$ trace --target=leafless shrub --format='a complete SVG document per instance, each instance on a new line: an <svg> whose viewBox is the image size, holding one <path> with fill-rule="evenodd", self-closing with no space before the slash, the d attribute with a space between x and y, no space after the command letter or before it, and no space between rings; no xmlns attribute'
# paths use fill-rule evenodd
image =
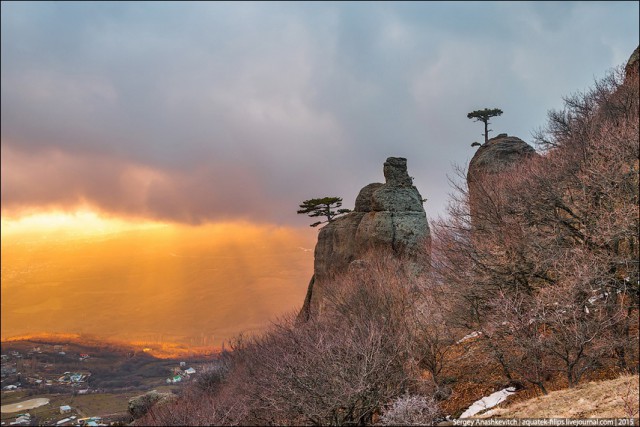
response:
<svg viewBox="0 0 640 427"><path fill-rule="evenodd" d="M414 354L419 315L415 313L416 299L420 292L420 284L403 273L403 265L384 255L369 258L367 269L358 269L337 280L333 287L326 290L326 302L322 316L300 325L292 317L278 322L271 333L235 347L234 353L245 371L244 390L249 395L251 424L310 424L333 425L370 423L375 412L389 401L418 386L418 372Z"/></svg>
<svg viewBox="0 0 640 427"><path fill-rule="evenodd" d="M212 393L218 390L224 382L229 372L229 364L222 362L218 362L204 367L196 376L194 383L201 391Z"/></svg>
<svg viewBox="0 0 640 427"><path fill-rule="evenodd" d="M450 389L442 384L441 374L448 365L455 340L455 329L450 320L449 303L448 296L439 289L430 288L422 293L421 298L415 301L416 331L412 341L415 347L414 354L420 368L427 370L430 374L441 400L447 399Z"/></svg>
<svg viewBox="0 0 640 427"><path fill-rule="evenodd" d="M551 371L546 353L543 344L545 337L545 329L540 323L538 307L533 300L523 293L516 293L510 296L503 293L493 302L493 309L483 330L485 336L500 353L502 362L508 371L515 373L521 378L536 386L545 394L547 393L544 383Z"/></svg>
<svg viewBox="0 0 640 427"><path fill-rule="evenodd" d="M623 402L624 412L625 416L630 419L638 418L640 411L640 406L638 402L638 390L634 385L633 381L627 382L622 390L620 390L620 394Z"/></svg>
<svg viewBox="0 0 640 427"><path fill-rule="evenodd" d="M393 402L380 418L380 424L387 426L397 426L402 425L406 426L425 425L433 425L439 414L439 409L435 399L417 395L404 395Z"/></svg>
<svg viewBox="0 0 640 427"><path fill-rule="evenodd" d="M156 405L142 418L136 421L137 425L159 426L222 425L244 425L239 420L243 413L243 408L240 403L217 398L213 395L200 392L196 389L187 389L180 399L160 405Z"/></svg>

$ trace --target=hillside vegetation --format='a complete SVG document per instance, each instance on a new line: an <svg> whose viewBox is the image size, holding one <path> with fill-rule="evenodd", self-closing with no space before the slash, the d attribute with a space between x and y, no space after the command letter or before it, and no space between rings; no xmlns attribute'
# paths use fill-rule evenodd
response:
<svg viewBox="0 0 640 427"><path fill-rule="evenodd" d="M432 424L447 415L457 417L476 399L511 385L520 391L510 401L542 395L558 389L580 387L585 381L613 377L638 370L639 230L638 206L639 194L638 74L618 70L596 83L590 91L566 97L564 110L550 112L548 124L538 134L539 155L530 157L506 171L477 178L472 195L461 180L446 218L432 223L431 262L428 274L415 275L396 253L373 252L353 265L325 289L323 312L303 323L293 315L276 321L270 331L258 337L234 339L229 349L174 402L155 407L137 422L144 425L372 425ZM623 383L612 383L611 393L624 397ZM568 416L590 416L587 408Z"/></svg>

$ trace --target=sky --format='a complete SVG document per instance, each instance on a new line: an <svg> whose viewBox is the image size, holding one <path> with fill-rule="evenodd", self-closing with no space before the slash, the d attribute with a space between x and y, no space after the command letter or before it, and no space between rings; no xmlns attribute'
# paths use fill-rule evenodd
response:
<svg viewBox="0 0 640 427"><path fill-rule="evenodd" d="M366 183L383 181L382 164L388 156L406 157L430 219L444 213L454 164L465 165L474 153L471 143L482 139L482 125L466 118L471 110L498 107L505 113L493 121L494 134L505 132L531 142L531 132L545 123L547 110L561 107L561 97L586 88L613 67L624 63L639 42L638 2L210 2L2 2L1 96L2 216L15 218L28 212L88 206L107 215L194 224L238 220L303 227L310 220L294 213L303 200L327 195L344 197L344 207L353 207L356 194Z"/></svg>
<svg viewBox="0 0 640 427"><path fill-rule="evenodd" d="M507 133L531 142L531 133L545 124L548 110L562 107L562 97L586 89L614 67L624 65L639 42L639 2L1 2L1 134L2 338L39 333L74 333L134 341L176 342L189 346L218 345L241 331L259 330L273 318L301 307L312 270L317 229L308 227L313 219L295 213L303 200L328 196L343 197L345 208L352 208L359 189L370 183L383 181L383 164L387 157L407 157L409 174L424 198L428 219L444 216L456 165L464 167L475 153L470 143L482 140L483 125L466 118L473 109L500 108L505 114L492 120L493 134Z"/></svg>

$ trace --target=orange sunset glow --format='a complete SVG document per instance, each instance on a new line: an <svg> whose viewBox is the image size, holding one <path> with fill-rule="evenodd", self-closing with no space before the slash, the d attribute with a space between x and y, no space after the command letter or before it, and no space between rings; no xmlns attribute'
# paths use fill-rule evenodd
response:
<svg viewBox="0 0 640 427"><path fill-rule="evenodd" d="M315 231L236 221L195 226L105 217L88 209L72 212L52 212L2 219L2 340L18 336L44 334L75 334L154 348L157 355L174 354L200 348L217 348L240 332L256 332L268 325L271 319L301 306L312 269Z"/></svg>

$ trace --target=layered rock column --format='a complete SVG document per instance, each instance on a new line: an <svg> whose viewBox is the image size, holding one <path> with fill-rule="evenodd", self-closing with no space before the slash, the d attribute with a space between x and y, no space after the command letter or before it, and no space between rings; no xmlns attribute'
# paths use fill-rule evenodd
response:
<svg viewBox="0 0 640 427"><path fill-rule="evenodd" d="M430 234L422 197L407 172L407 162L405 158L390 157L384 164L385 184L375 183L365 186L359 193L356 199L354 211L336 219L320 230L315 250L314 271L300 316L304 320L322 311L323 292L329 282L336 276L347 271L351 263L362 258L373 249L380 249L394 253L408 264L409 270L418 273L425 269L429 262L428 243Z"/></svg>

